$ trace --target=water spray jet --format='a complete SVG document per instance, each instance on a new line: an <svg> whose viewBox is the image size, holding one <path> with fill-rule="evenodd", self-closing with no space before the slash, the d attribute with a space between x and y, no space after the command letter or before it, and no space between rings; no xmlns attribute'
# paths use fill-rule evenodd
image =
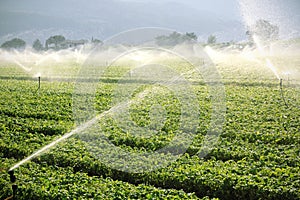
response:
<svg viewBox="0 0 300 200"><path fill-rule="evenodd" d="M10 168L9 171L12 171L25 163L38 156L49 150L51 148L55 146L59 143L66 140L67 139L74 135L79 133L83 131L87 128L94 125L95 124L102 118L106 116L107 114L116 112L117 111L125 106L126 106L130 105L133 101L134 100L130 100L118 104L114 106L108 110L103 112L102 113L97 115L91 119L82 124L76 128L50 143L37 151L26 158L22 160ZM173 82L178 81L182 75L187 75L191 74L196 71L196 69L192 69L192 70L186 72L181 74L181 75L174 78L169 81ZM148 91L144 91L144 93L146 92ZM9 172L12 173L13 175L13 172Z"/></svg>

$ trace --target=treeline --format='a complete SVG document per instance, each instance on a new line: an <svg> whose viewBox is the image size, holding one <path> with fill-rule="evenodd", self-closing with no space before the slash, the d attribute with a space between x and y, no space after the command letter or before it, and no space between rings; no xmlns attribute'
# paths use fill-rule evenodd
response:
<svg viewBox="0 0 300 200"><path fill-rule="evenodd" d="M279 40L279 27L270 23L270 22L266 20L261 19L256 21L256 23L248 28L246 35L248 37L248 41L243 43L234 43L233 41L227 42L217 43L217 36L213 35L209 35L206 42L202 43L205 45L210 45L220 47L226 47L234 45L243 46L255 46L258 40L263 46L269 46L271 41ZM72 48L77 48L87 43L96 44L101 44L103 41L96 39L92 38L91 41L85 40L71 40L67 39L62 35L55 35L50 37L45 41L45 45L38 39L35 40L32 45L32 48L37 51L50 50L48 49L57 50ZM183 33L173 32L168 35L164 35L158 36L154 39L156 44L160 46L173 46L184 43L197 43L198 39L197 35L193 32L188 32L184 34ZM15 38L5 42L0 47L7 50L12 49L25 49L26 45L25 41L19 38Z"/></svg>
<svg viewBox="0 0 300 200"><path fill-rule="evenodd" d="M85 40L71 40L67 39L62 35L53 35L55 36L51 36L45 41L45 45L43 45L41 41L38 39L35 40L32 45L32 48L37 51L52 50L58 50L70 48L76 48L82 45L89 43L94 44L94 45L102 43L102 41L101 40L92 38L91 41ZM26 44L27 45L25 41L19 38L14 38L12 39L7 41L2 44L1 44L0 48L2 49L9 50L15 49L19 50L23 50L26 48Z"/></svg>

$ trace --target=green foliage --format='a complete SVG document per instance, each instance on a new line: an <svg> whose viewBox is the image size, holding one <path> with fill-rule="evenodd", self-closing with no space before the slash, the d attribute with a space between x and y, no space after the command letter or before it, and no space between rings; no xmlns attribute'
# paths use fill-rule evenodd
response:
<svg viewBox="0 0 300 200"><path fill-rule="evenodd" d="M14 38L14 39L4 42L1 46L1 48L9 50L12 49L24 49L26 45L26 42L23 40L18 38Z"/></svg>
<svg viewBox="0 0 300 200"><path fill-rule="evenodd" d="M103 42L102 41L98 39L92 38L91 43L92 41L92 43L97 45L98 44L102 44Z"/></svg>
<svg viewBox="0 0 300 200"><path fill-rule="evenodd" d="M49 37L46 41L46 49L52 48L57 50L58 48L59 50L59 45L66 40L64 36L60 35L56 35ZM53 45L55 46L52 46Z"/></svg>
<svg viewBox="0 0 300 200"><path fill-rule="evenodd" d="M39 39L36 39L33 44L32 47L34 50L39 51L43 50L43 46Z"/></svg>
<svg viewBox="0 0 300 200"><path fill-rule="evenodd" d="M300 199L300 167L299 152L300 137L299 108L286 109L280 96L277 80L252 81L248 79L236 80L225 81L226 89L227 120L217 146L203 158L197 156L207 150L202 143L210 122L210 110L211 106L209 90L203 85L195 82L193 90L197 96L201 112L195 138L192 145L188 147L187 152L176 161L158 170L139 174L123 172L104 164L102 160L96 159L88 149L87 143L88 139L99 139L98 135L89 133L73 137L17 169L16 174L19 188L17 192L18 199L178 199L216 198L225 199ZM70 82L43 82L40 92L36 92L36 80L19 80L15 77L10 79L4 78L0 79L0 163L0 199L4 199L12 194L7 169L18 161L71 130L74 125L72 98L74 84ZM126 151L137 153L155 151L169 144L178 130L178 120L181 113L179 102L170 91L160 88L155 94L150 94L140 101L134 101L130 108L130 117L134 123L144 127L152 125L149 112L153 103L162 105L169 117L158 132L148 137L141 137L121 129L118 124L109 116L98 122L108 141ZM118 85L118 78L130 68L117 66L111 68L102 78L96 93L95 109L100 113L112 107L113 92ZM106 145L100 142L94 150L101 149L104 155L111 158L120 152L100 148ZM13 68L2 67L3 73L12 74ZM159 160L153 159L148 164L157 165ZM246 78L255 77L255 74L244 74ZM131 98L138 99L138 90ZM180 63L172 62L180 68L184 68ZM244 67L240 73L246 73ZM294 93L292 89L287 93ZM187 123L185 131L189 128ZM166 159L170 155L164 155Z"/></svg>
<svg viewBox="0 0 300 200"><path fill-rule="evenodd" d="M173 46L184 43L189 42L196 42L197 40L197 36L193 33L189 33L183 34L176 32L174 32L167 36L164 35L160 36L159 36L155 38L156 44L162 46Z"/></svg>
<svg viewBox="0 0 300 200"><path fill-rule="evenodd" d="M71 167L62 168L54 166L48 166L41 164L39 165L31 163L27 164L26 168L22 168L16 172L16 176L19 178L17 195L18 199L150 199L200 199L194 194L185 192L181 190L169 189L162 189L142 184L135 185L121 181L113 180L110 178L104 178L101 176L96 177L90 176L86 173L78 172L74 171ZM6 184L0 195L1 198L8 197L11 192L9 188ZM8 182L8 176L2 172L1 175ZM0 185L5 184L1 180ZM34 175L36 179L31 179Z"/></svg>
<svg viewBox="0 0 300 200"><path fill-rule="evenodd" d="M212 45L210 44L215 44L217 40L217 37L214 35L210 35L207 40L207 44Z"/></svg>

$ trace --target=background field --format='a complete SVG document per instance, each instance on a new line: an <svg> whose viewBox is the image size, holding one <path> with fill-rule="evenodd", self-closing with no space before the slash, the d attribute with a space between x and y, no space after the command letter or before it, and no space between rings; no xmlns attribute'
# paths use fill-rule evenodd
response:
<svg viewBox="0 0 300 200"><path fill-rule="evenodd" d="M195 75L189 77L198 100L201 113L196 131L197 135L185 154L165 168L143 173L127 173L109 167L94 157L88 150L82 137L75 135L15 170L18 186L17 199L168 199L300 199L300 116L298 88L292 87L293 80L283 76L284 94L289 107L285 105L279 86L279 81L271 70L260 60L251 60L251 56L232 53L224 55L214 50L211 54L222 77L226 93L226 121L217 145L203 158L198 156L202 141L209 126L211 102L209 89L200 78ZM0 178L0 199L4 199L12 194L11 187L7 170L20 160L28 156L40 148L75 128L72 98L76 76L82 64L75 62L55 62L43 67L45 73L41 77L41 88L37 91L38 85L37 78L24 72L22 68L14 63L2 61L0 65L0 157L1 161ZM179 130L176 124L179 114L178 103L163 89L147 100L132 105L131 118L141 126L149 124L149 106L154 102L158 102L165 106L168 114L165 124L158 133L149 138L140 138L131 133L122 131L109 117L105 117L100 123L104 133L114 145L131 152L152 152L168 144ZM111 108L112 94L122 73L130 69L130 64L112 66L99 83L97 88L95 109L100 113ZM277 67L283 63L290 67L300 67L299 55L292 55L288 57L284 56L271 57ZM188 67L180 62L164 61L183 71ZM113 152L103 152L109 154Z"/></svg>

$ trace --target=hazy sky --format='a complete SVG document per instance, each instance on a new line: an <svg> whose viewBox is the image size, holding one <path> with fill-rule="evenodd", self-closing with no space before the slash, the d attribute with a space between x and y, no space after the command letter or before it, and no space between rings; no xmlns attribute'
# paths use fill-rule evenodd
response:
<svg viewBox="0 0 300 200"><path fill-rule="evenodd" d="M238 5L238 0L155 0L157 1L149 0L120 0L118 1L129 2L146 2L151 3L155 2L166 3L170 2L174 3L175 2L185 4L196 9L201 10L206 10L212 12L221 16L225 16L234 17L232 18L240 17Z"/></svg>
<svg viewBox="0 0 300 200"><path fill-rule="evenodd" d="M205 40L209 34L217 35L218 39L224 41L245 39L245 27L254 21L260 18L265 18L275 24L280 26L282 34L292 33L295 35L299 34L299 25L300 19L299 15L300 5L299 0L88 0L84 1L72 0L54 0L50 1L42 0L0 0L0 42L17 36L23 38L29 42L37 38L43 40L54 34L62 34L69 38L76 39L89 39L93 37L104 39L119 32L134 28L145 27L158 27L174 29L180 32L194 32L199 36L200 40Z"/></svg>

